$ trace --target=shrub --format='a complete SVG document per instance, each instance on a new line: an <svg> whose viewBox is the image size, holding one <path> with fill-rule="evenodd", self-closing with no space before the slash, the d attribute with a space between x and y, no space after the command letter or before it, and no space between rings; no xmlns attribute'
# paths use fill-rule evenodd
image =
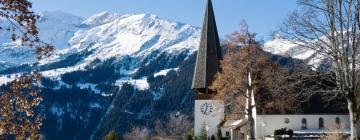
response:
<svg viewBox="0 0 360 140"><path fill-rule="evenodd" d="M222 135L221 128L219 126L217 132L217 138L216 136L217 139L215 140L221 140L222 139Z"/></svg>
<svg viewBox="0 0 360 140"><path fill-rule="evenodd" d="M193 140L194 134L194 129L193 128L191 129L187 132L187 140Z"/></svg>
<svg viewBox="0 0 360 140"><path fill-rule="evenodd" d="M200 133L199 140L207 140L208 136L207 137L206 126L205 122L203 122L202 127L200 131Z"/></svg>
<svg viewBox="0 0 360 140"><path fill-rule="evenodd" d="M345 140L349 138L345 135L343 133L341 129L341 127L336 126L332 126L329 128L327 128L327 131L332 133L328 133L323 136L320 140Z"/></svg>
<svg viewBox="0 0 360 140"><path fill-rule="evenodd" d="M187 135L187 140L193 140L191 135Z"/></svg>
<svg viewBox="0 0 360 140"><path fill-rule="evenodd" d="M278 136L285 135L289 135L291 138L293 135L293 130L289 129L288 130L285 126L285 128L282 128L274 131L274 135L275 137Z"/></svg>

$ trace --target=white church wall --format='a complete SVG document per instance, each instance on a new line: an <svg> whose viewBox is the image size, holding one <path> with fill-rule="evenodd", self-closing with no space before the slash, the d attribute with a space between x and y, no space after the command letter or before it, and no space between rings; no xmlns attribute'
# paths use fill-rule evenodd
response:
<svg viewBox="0 0 360 140"><path fill-rule="evenodd" d="M230 132L232 132L231 135L231 139L229 140L239 140L248 139L249 136L248 135L250 127L248 124L243 126L242 127L237 129L234 129Z"/></svg>
<svg viewBox="0 0 360 140"><path fill-rule="evenodd" d="M218 126L223 119L224 117L224 105L223 101L215 100L195 100L195 126L194 131L195 129L195 135L198 136L200 135L200 131L204 123L208 126L209 130L208 131L208 136L215 135L215 137L218 129ZM210 104L211 104L213 108L211 112L208 114L204 114L204 113L201 108L205 103Z"/></svg>
<svg viewBox="0 0 360 140"><path fill-rule="evenodd" d="M350 128L350 119L349 115L257 115L256 122L257 120L257 136L258 138L269 135L273 135L274 131L281 128L285 128L291 129L295 131L298 130L302 130L302 119L305 118L307 126L307 130L320 130L319 127L319 118L323 118L324 129L334 128L336 125L335 121L337 117L340 118L340 123L344 130L345 129ZM285 120L287 119L289 120L286 124Z"/></svg>

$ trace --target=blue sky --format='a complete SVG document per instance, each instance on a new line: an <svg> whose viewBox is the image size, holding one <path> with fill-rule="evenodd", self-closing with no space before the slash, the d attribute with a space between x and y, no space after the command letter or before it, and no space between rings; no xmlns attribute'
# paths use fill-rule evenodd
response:
<svg viewBox="0 0 360 140"><path fill-rule="evenodd" d="M47 11L55 11L59 10L83 17L87 17L104 11L123 14L132 13L150 13L158 15L160 18L187 23L200 27L203 19L205 4L206 0L30 0L33 4L33 8L36 12ZM239 24L243 19L247 22L252 32L258 33L258 37L265 40L271 39L269 34L279 26L289 13L296 8L296 0L213 0L214 9L221 39L227 34L239 29Z"/></svg>

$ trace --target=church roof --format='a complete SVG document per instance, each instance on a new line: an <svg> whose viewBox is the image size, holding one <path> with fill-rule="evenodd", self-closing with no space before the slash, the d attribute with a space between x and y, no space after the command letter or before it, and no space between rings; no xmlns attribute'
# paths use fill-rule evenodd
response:
<svg viewBox="0 0 360 140"><path fill-rule="evenodd" d="M207 0L206 10L204 20L201 37L200 44L198 50L196 64L193 78L192 89L206 89L210 86L213 81L215 77L215 74L219 71L220 67L220 66L219 60L223 59L222 58L221 53L220 43L217 28L211 0Z"/></svg>
<svg viewBox="0 0 360 140"><path fill-rule="evenodd" d="M243 119L235 120L226 120L222 126L219 127L226 128L235 129L243 126L247 124L248 124L248 119L244 117Z"/></svg>

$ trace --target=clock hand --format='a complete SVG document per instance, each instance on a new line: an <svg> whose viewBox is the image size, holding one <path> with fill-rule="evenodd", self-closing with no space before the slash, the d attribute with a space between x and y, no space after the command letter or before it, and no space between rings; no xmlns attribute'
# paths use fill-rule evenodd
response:
<svg viewBox="0 0 360 140"><path fill-rule="evenodd" d="M208 107L208 106L207 104L204 112L205 113L207 113Z"/></svg>

